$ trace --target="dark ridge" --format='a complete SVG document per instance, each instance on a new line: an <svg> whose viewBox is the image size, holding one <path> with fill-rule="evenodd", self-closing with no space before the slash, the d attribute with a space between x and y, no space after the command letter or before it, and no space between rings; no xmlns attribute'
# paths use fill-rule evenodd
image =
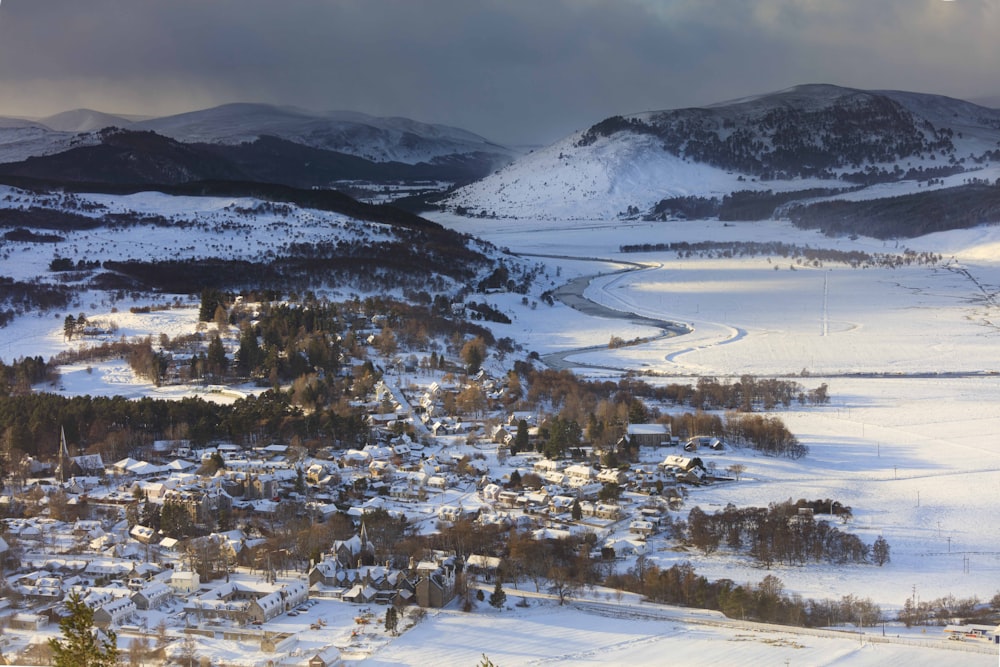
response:
<svg viewBox="0 0 1000 667"><path fill-rule="evenodd" d="M359 220L431 231L444 231L443 226L389 205L372 205L359 202L339 192L330 190L306 190L283 185L248 181L202 181L174 184L135 183L125 184L44 179L5 174L0 171L0 184L6 185L37 193L46 193L56 191L124 195L153 191L171 195L257 198L265 201L289 203L302 207L339 213Z"/></svg>
<svg viewBox="0 0 1000 667"><path fill-rule="evenodd" d="M855 234L870 236L879 239L910 238L940 231L973 227L1000 219L1000 184L977 183L873 200L853 201L835 200L802 205L792 205L788 211L788 218L799 228L818 229L828 236Z"/></svg>

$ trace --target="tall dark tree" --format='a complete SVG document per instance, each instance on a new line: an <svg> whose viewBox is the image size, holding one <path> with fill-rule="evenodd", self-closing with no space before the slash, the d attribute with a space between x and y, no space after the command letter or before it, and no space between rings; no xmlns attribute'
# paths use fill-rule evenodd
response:
<svg viewBox="0 0 1000 667"><path fill-rule="evenodd" d="M385 630L395 635L397 634L398 622L398 613L395 607L390 605L386 610L385 619Z"/></svg>
<svg viewBox="0 0 1000 667"><path fill-rule="evenodd" d="M237 365L241 374L248 375L262 363L263 359L263 353L258 342L255 328L249 325L243 328L240 338L240 345L236 357Z"/></svg>
<svg viewBox="0 0 1000 667"><path fill-rule="evenodd" d="M521 452L527 451L529 448L529 440L528 425L526 420L522 419L518 421L517 428L513 444L511 448L511 454L515 455Z"/></svg>
<svg viewBox="0 0 1000 667"><path fill-rule="evenodd" d="M223 376L228 366L228 361L224 346L219 335L217 333L211 340L208 347L206 359L206 364L208 372L215 376Z"/></svg>
<svg viewBox="0 0 1000 667"><path fill-rule="evenodd" d="M70 614L59 621L62 638L50 638L49 643L53 653L54 666L59 667L113 667L117 665L119 652L116 633L109 629L100 638L94 627L93 620L94 612L83 600L78 592L72 591L65 602Z"/></svg>
<svg viewBox="0 0 1000 667"><path fill-rule="evenodd" d="M217 310L220 306L224 308L226 302L225 297L221 291L217 289L207 288L202 291L199 312L199 320L205 322L211 322L214 318Z"/></svg>

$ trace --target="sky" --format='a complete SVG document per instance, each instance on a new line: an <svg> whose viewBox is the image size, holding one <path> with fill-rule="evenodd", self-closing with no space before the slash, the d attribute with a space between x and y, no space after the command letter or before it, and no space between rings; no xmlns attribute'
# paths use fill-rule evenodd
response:
<svg viewBox="0 0 1000 667"><path fill-rule="evenodd" d="M1000 97L1000 0L388 0L7 0L0 3L0 115L39 118L73 108L90 108L120 114L167 115L238 101L291 105L314 110L350 110L457 126L506 144L547 144L614 114L704 105L807 83L828 83L868 89L903 89L977 100Z"/></svg>

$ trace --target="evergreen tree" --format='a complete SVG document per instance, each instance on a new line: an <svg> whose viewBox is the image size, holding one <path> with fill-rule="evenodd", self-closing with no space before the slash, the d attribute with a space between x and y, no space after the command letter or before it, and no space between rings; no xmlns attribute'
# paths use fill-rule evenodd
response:
<svg viewBox="0 0 1000 667"><path fill-rule="evenodd" d="M516 433L511 451L512 455L515 455L521 452L528 451L529 447L529 442L528 425L526 420L522 419L518 421Z"/></svg>
<svg viewBox="0 0 1000 667"><path fill-rule="evenodd" d="M208 322L212 321L219 307L225 307L225 297L219 289L206 288L201 295L201 301L199 311L199 321Z"/></svg>
<svg viewBox="0 0 1000 667"><path fill-rule="evenodd" d="M389 606L386 611L385 618L385 630L392 633L394 636L397 632L398 622L398 612L394 606Z"/></svg>
<svg viewBox="0 0 1000 667"><path fill-rule="evenodd" d="M227 359L224 346L219 335L216 334L209 343L206 360L206 364L208 372L216 376L220 376L224 374L228 365L228 359Z"/></svg>
<svg viewBox="0 0 1000 667"><path fill-rule="evenodd" d="M489 605L501 611L506 602L506 595L502 588L500 578L497 577L493 593L491 593L489 600Z"/></svg>
<svg viewBox="0 0 1000 667"><path fill-rule="evenodd" d="M582 509L578 498L574 500L571 510L571 516L573 520L577 521L582 518Z"/></svg>
<svg viewBox="0 0 1000 667"><path fill-rule="evenodd" d="M70 614L58 622L63 639L51 638L49 644L53 653L53 664L57 667L116 667L118 660L117 634L110 629L100 639L93 626L93 611L82 599L78 592L73 591L65 602Z"/></svg>
<svg viewBox="0 0 1000 667"><path fill-rule="evenodd" d="M239 349L236 356L238 366L242 375L248 375L262 363L263 359L263 353L259 345L254 327L250 326L246 326L241 333Z"/></svg>

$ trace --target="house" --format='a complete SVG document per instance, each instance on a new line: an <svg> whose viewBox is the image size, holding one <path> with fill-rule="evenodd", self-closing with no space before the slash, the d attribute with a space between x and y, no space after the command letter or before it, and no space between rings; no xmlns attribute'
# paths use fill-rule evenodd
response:
<svg viewBox="0 0 1000 667"><path fill-rule="evenodd" d="M598 482L605 483L609 483L621 485L625 484L628 480L628 475L626 472L612 468L602 469L598 474L596 478Z"/></svg>
<svg viewBox="0 0 1000 667"><path fill-rule="evenodd" d="M634 446L649 446L654 447L672 445L672 432L669 424L649 423L645 424L628 424L626 434L630 444Z"/></svg>
<svg viewBox="0 0 1000 667"><path fill-rule="evenodd" d="M688 457L676 455L668 455L660 465L661 469L675 468L682 472L686 472L696 468L704 468L702 460L697 457Z"/></svg>
<svg viewBox="0 0 1000 667"><path fill-rule="evenodd" d="M143 544L151 544L156 536L156 532L154 529L138 524L136 524L129 532L130 536Z"/></svg>
<svg viewBox="0 0 1000 667"><path fill-rule="evenodd" d="M596 476L594 469L591 466L583 464L575 464L565 468L565 474L571 487L577 487L585 485L591 482Z"/></svg>
<svg viewBox="0 0 1000 667"><path fill-rule="evenodd" d="M9 628L17 630L37 631L43 629L48 624L48 619L45 615L28 613L13 613L7 620Z"/></svg>
<svg viewBox="0 0 1000 667"><path fill-rule="evenodd" d="M142 586L139 590L132 594L131 599L138 610L148 610L157 608L172 598L173 594L173 589L169 586L163 583L157 582L153 582Z"/></svg>
<svg viewBox="0 0 1000 667"><path fill-rule="evenodd" d="M107 629L113 626L119 626L136 614L137 609L136 605L130 597L121 597L110 601L100 606L94 610L93 618L93 622L96 627L103 629Z"/></svg>
<svg viewBox="0 0 1000 667"><path fill-rule="evenodd" d="M311 657L308 662L308 667L338 667L343 664L340 652L337 647L331 645L325 648Z"/></svg>
<svg viewBox="0 0 1000 667"><path fill-rule="evenodd" d="M172 574L169 583L170 587L178 594L183 595L188 595L198 590L200 586L200 578L197 572L184 570L175 570Z"/></svg>
<svg viewBox="0 0 1000 667"><path fill-rule="evenodd" d="M701 448L708 448L716 451L720 451L724 449L724 443L718 438L710 436L696 436L689 439L684 446L684 450L688 452L694 452Z"/></svg>
<svg viewBox="0 0 1000 667"><path fill-rule="evenodd" d="M503 425L497 425L491 430L490 438L493 443L502 445L507 444L513 439L513 434Z"/></svg>
<svg viewBox="0 0 1000 667"><path fill-rule="evenodd" d="M282 613L289 611L307 601L308 597L308 588L306 583L302 581L292 581L267 594L255 597L245 607L247 614L251 621L264 622Z"/></svg>
<svg viewBox="0 0 1000 667"><path fill-rule="evenodd" d="M419 578L417 583L415 592L417 604L422 607L440 608L449 603L455 595L456 569L456 564L453 557L447 557L436 561L424 561L417 565L415 569Z"/></svg>
<svg viewBox="0 0 1000 667"><path fill-rule="evenodd" d="M645 536L655 533L655 526L651 521L645 520L633 520L629 526L629 532L639 534Z"/></svg>

